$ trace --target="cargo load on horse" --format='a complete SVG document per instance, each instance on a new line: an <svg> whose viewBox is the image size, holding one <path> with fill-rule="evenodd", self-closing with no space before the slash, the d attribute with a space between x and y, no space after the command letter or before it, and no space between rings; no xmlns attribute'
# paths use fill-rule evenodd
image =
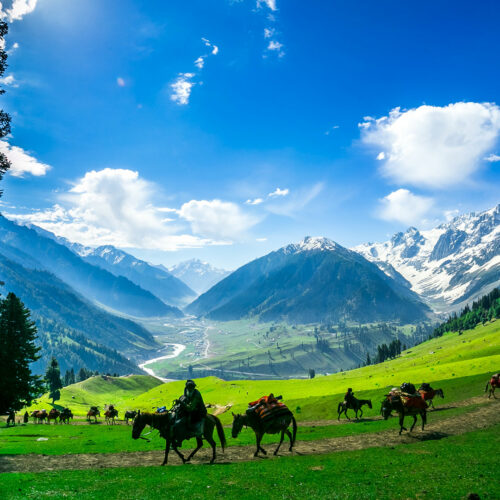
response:
<svg viewBox="0 0 500 500"><path fill-rule="evenodd" d="M291 412L285 404L280 401L282 398L281 396L275 397L272 393L268 396L263 396L257 400L250 403L248 409L245 411L250 418L257 418L262 425L270 421L284 416L288 416Z"/></svg>

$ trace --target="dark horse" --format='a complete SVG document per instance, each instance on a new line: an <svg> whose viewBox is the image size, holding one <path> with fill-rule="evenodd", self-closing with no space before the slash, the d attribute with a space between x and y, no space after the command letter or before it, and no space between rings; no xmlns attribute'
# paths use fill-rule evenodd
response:
<svg viewBox="0 0 500 500"><path fill-rule="evenodd" d="M495 389L500 387L500 378L498 374L496 374L491 377L491 378L487 383L485 388L485 392L487 392L489 386L488 400L492 395L495 400L496 398L495 393Z"/></svg>
<svg viewBox="0 0 500 500"><path fill-rule="evenodd" d="M60 423L65 423L69 424L70 419L74 418L73 417L72 411L68 408L64 408L61 412L59 419Z"/></svg>
<svg viewBox="0 0 500 500"><path fill-rule="evenodd" d="M14 426L16 425L15 420L15 411L13 410L9 410L7 414L8 414L8 419L7 417L6 425L9 426L12 424Z"/></svg>
<svg viewBox="0 0 500 500"><path fill-rule="evenodd" d="M429 408L434 408L433 399L434 397L439 396L444 399L444 394L442 389L431 389L427 391L422 389L417 390L420 394L423 400L427 402Z"/></svg>
<svg viewBox="0 0 500 500"><path fill-rule="evenodd" d="M371 410L372 406L371 400L364 400L358 399L353 396L347 401L339 402L338 407L338 420L340 420L341 414L344 413L346 417L350 420L347 414L347 409L351 409L355 411L355 418L358 419L358 410L361 418L363 414L362 406L367 404Z"/></svg>
<svg viewBox="0 0 500 500"><path fill-rule="evenodd" d="M213 438L213 431L216 427L222 450L224 451L226 445L226 441L223 428L221 422L216 416L208 414L203 418L203 437L196 437L197 446L186 459L179 451L178 448L179 435L174 434L174 427L175 415L170 410L161 414L153 413L139 413L134 420L132 431L132 438L137 439L141 437L141 434L146 425L158 430L161 437L166 440L165 455L162 465L166 465L168 461L168 455L171 446L184 463L189 462L196 453L203 445L203 438L209 443L212 448L212 457L210 464L214 463L216 456L216 444ZM181 446L184 439L184 435L180 439Z"/></svg>
<svg viewBox="0 0 500 500"><path fill-rule="evenodd" d="M124 418L127 425L129 425L129 420L134 420L138 413L138 411L134 410L133 411L127 410L126 412L125 410Z"/></svg>
<svg viewBox="0 0 500 500"><path fill-rule="evenodd" d="M292 451L296 439L297 427L297 423L291 411L289 413L273 419L268 423L264 425L260 423L258 417L252 418L247 414L233 414L232 437L236 438L241 431L243 426L248 426L253 430L256 436L256 442L257 448L254 454L254 458L258 456L259 451L266 455L267 453L260 444L264 434L276 434L281 432L280 441L274 453L276 456L283 442L285 433L289 437L290 443L289 451ZM292 422L293 430L293 435L288 428Z"/></svg>
<svg viewBox="0 0 500 500"><path fill-rule="evenodd" d="M108 409L104 412L106 424L111 425L109 424L114 425L115 423L115 418L118 418L118 410L115 409L113 405L110 405Z"/></svg>
<svg viewBox="0 0 500 500"><path fill-rule="evenodd" d="M422 431L426 423L426 403L418 398L414 398L419 405L420 406L405 406L400 395L388 395L386 399L382 402L381 413L386 421L394 409L399 415L399 419L400 429L399 434L400 436L403 430L407 430L404 426L404 420L405 416L412 416L414 420L410 430L412 433L417 421L417 415L420 415L422 422Z"/></svg>

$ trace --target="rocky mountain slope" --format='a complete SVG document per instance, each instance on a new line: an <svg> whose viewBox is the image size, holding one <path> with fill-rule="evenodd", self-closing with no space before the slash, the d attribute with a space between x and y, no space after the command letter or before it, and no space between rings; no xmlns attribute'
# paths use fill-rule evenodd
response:
<svg viewBox="0 0 500 500"><path fill-rule="evenodd" d="M368 243L352 248L367 259L376 264L388 275L393 269L411 284L411 289L425 300L436 312L445 313L462 308L465 304L488 292L500 283L500 204L493 208L479 213L472 213L460 216L431 230L420 231L412 226L404 233L397 233L388 241L381 243Z"/></svg>

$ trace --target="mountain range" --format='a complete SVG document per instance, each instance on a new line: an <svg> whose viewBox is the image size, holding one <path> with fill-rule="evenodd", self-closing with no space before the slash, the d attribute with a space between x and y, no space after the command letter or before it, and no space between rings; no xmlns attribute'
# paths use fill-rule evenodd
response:
<svg viewBox="0 0 500 500"><path fill-rule="evenodd" d="M393 320L412 322L426 319L430 311L406 285L388 276L375 265L354 251L349 250L326 238L307 237L298 244L291 244L242 266L202 295L185 309L188 313L217 320L231 320L249 317L255 317L265 321L284 320L301 323L320 322L337 322L341 320L353 320L359 322L386 321Z"/></svg>
<svg viewBox="0 0 500 500"><path fill-rule="evenodd" d="M169 268L168 271L188 285L188 286L199 294L204 293L217 283L230 274L230 271L214 267L208 263L197 259L191 259L180 263Z"/></svg>
<svg viewBox="0 0 500 500"><path fill-rule="evenodd" d="M368 243L352 248L367 259L379 266L388 276L395 271L410 284L412 290L417 294L438 313L448 313L462 308L467 303L487 293L500 284L500 204L493 208L482 212L462 215L433 229L421 231L411 226L406 232L397 233L388 241L381 243Z"/></svg>
<svg viewBox="0 0 500 500"><path fill-rule="evenodd" d="M133 316L142 317L160 317L164 316L181 317L182 313L178 308L168 305L150 292L124 276L116 275L101 267L89 263L68 248L49 237L44 236L37 230L24 226L18 225L0 215L0 241L2 245L16 249L10 254L13 260L25 265L27 256L30 260L29 267L40 269L50 272L69 285L85 297L110 309ZM25 256L20 261L19 254Z"/></svg>

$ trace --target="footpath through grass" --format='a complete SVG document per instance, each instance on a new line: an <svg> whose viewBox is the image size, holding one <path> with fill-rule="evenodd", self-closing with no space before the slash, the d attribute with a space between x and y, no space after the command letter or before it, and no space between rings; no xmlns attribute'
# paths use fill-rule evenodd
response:
<svg viewBox="0 0 500 500"><path fill-rule="evenodd" d="M488 429L434 441L428 441L411 445L399 445L392 448L372 448L358 451L333 453L328 455L283 457L277 460L257 460L245 463L222 464L211 466L194 466L135 468L48 472L32 474L20 473L2 474L0 484L0 498L7 500L58 497L99 500L112 498L129 499L187 498L194 499L218 498L231 499L277 498L302 499L383 499L406 498L453 500L464 498L470 493L477 493L481 499L500 499L500 484L497 478L500 424Z"/></svg>

